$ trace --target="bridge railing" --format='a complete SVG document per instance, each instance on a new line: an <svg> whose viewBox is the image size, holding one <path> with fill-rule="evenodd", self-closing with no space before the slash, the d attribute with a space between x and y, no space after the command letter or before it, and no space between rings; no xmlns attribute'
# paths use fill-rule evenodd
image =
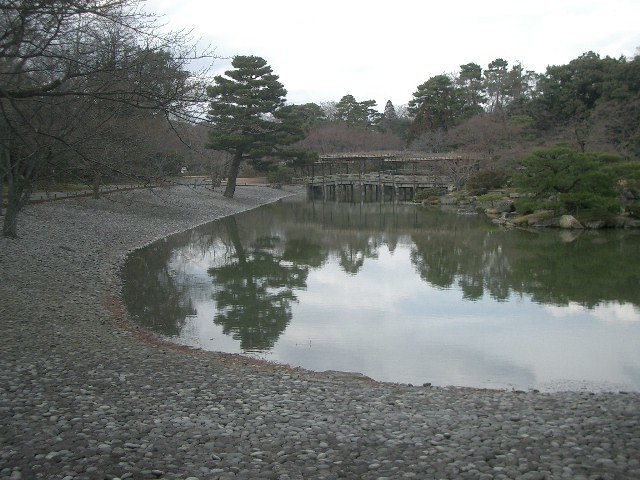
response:
<svg viewBox="0 0 640 480"><path fill-rule="evenodd" d="M373 184L381 183L386 185L393 184L415 185L428 184L438 184L447 185L452 183L451 179L445 176L437 175L416 175L387 173L373 172L375 173L357 174L338 174L315 176L298 177L296 180L302 183L319 186L323 184L356 184L360 183Z"/></svg>

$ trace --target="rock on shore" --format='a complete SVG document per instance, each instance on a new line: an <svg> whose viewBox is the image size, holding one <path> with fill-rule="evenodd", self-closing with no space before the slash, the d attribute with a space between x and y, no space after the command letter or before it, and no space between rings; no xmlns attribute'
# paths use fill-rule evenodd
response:
<svg viewBox="0 0 640 480"><path fill-rule="evenodd" d="M29 206L20 219L20 240L0 239L0 326L3 332L0 362L0 479L218 479L388 478L513 479L640 479L640 394L571 392L548 394L377 384L356 376L314 373L257 363L240 357L186 350L147 339L131 325L120 301L119 268L127 252L173 232L278 199L287 192L260 187L239 188L233 201L203 189L177 188L112 194L99 200L83 198Z"/></svg>

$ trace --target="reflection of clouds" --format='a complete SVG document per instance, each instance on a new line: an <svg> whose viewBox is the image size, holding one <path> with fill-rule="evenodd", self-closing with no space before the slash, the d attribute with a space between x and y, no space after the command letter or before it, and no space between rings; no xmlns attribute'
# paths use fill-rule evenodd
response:
<svg viewBox="0 0 640 480"><path fill-rule="evenodd" d="M604 322L640 322L640 309L632 304L622 304L615 302L609 302L603 303L591 309L589 309L575 302L570 302L567 306L543 305L545 311L555 318L562 318L580 315L582 316L591 317Z"/></svg>
<svg viewBox="0 0 640 480"><path fill-rule="evenodd" d="M416 275L405 261L409 254L405 248L398 248L392 257L403 261L387 263L389 254L381 248L380 256L388 283L377 281L369 273L337 282L335 276L320 276L323 281L309 284L309 291L300 293L300 304L293 309L294 319L271 353L275 360L319 371L328 370L357 371L376 379L420 384L424 382L446 385L563 389L580 382L595 391L597 385L614 384L635 390L640 389L640 383L626 373L628 365L640 365L639 336L627 329L639 325L590 321L595 313L573 302L566 307L543 306L521 296L499 304L486 297L474 302L462 301L457 290L438 290L421 281L416 281ZM610 315L611 311L624 312L632 319L628 306L611 304L594 311ZM377 267L370 264L371 272Z"/></svg>
<svg viewBox="0 0 640 480"><path fill-rule="evenodd" d="M640 322L640 309L631 304L621 304L611 302L613 303L608 303L599 305L593 309L593 315L601 321L610 322Z"/></svg>
<svg viewBox="0 0 640 480"><path fill-rule="evenodd" d="M287 363L295 358L296 364L316 371L334 370L358 372L380 381L387 381L420 384L427 382L437 385L473 386L479 384L499 388L535 386L536 377L530 368L518 365L510 359L493 355L489 352L476 347L462 344L467 341L455 343L447 342L441 343L424 331L416 331L411 335L393 333L393 327L376 322L367 328L358 328L359 338L333 338L328 341L307 336L306 343L294 341L288 334L282 337L272 352L275 360Z"/></svg>
<svg viewBox="0 0 640 480"><path fill-rule="evenodd" d="M562 318L582 314L588 310L580 304L573 302L569 302L568 306L546 305L542 305L543 308L547 313L556 318Z"/></svg>
<svg viewBox="0 0 640 480"><path fill-rule="evenodd" d="M410 249L398 246L392 254L387 247L381 247L378 252L378 258L365 260L363 267L357 275L351 276L345 276L335 260L329 263L319 270L312 270L307 280L308 288L304 295L304 301L306 305L323 307L330 304L332 308L343 308L351 310L384 310L392 313L398 310L400 304L406 299L421 295L430 295L430 289L422 282L418 278L410 263Z"/></svg>
<svg viewBox="0 0 640 480"><path fill-rule="evenodd" d="M216 267L226 264L229 260L233 253L219 238L216 241L211 243L206 249L196 247L190 244L174 248L169 266L172 270L186 272L195 276L207 276L207 272L209 268Z"/></svg>

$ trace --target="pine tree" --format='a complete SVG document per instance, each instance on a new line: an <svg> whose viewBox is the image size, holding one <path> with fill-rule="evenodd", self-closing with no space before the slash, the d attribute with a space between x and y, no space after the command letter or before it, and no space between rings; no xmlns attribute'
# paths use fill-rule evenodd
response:
<svg viewBox="0 0 640 480"><path fill-rule="evenodd" d="M291 123L296 121L294 115L278 115L285 107L286 90L265 60L256 56L235 56L232 62L233 70L226 71L224 76L216 76L214 85L208 87L207 94L211 99L208 117L212 125L207 148L229 152L233 155L228 175L228 182L224 195L229 198L233 197L240 165L246 159L255 160L274 154L279 146L287 145L304 138L304 128L295 128Z"/></svg>

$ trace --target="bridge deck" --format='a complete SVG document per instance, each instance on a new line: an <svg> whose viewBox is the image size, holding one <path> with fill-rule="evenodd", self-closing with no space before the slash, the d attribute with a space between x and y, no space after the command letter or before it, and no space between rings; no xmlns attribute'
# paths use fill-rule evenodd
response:
<svg viewBox="0 0 640 480"><path fill-rule="evenodd" d="M304 183L311 186L334 185L374 185L394 186L397 188L405 188L448 187L451 183L450 179L444 176L432 175L391 174L387 173L382 174L375 172L374 173L358 174L338 174L304 177L300 180Z"/></svg>
<svg viewBox="0 0 640 480"><path fill-rule="evenodd" d="M368 173L366 174L338 174L308 177L301 179L307 186L309 194L313 196L321 194L323 198L347 199L353 201L359 198L363 200L368 198L375 199L383 199L388 196L395 199L414 200L419 190L435 188L452 191L453 187L449 178L435 175L397 175L386 173Z"/></svg>
<svg viewBox="0 0 640 480"><path fill-rule="evenodd" d="M397 162L418 163L427 162L450 161L476 162L479 160L467 156L450 154L429 154L421 152L405 151L374 151L372 152L348 152L323 154L319 156L319 163L328 163L342 161L379 160L383 160L387 162Z"/></svg>
<svg viewBox="0 0 640 480"><path fill-rule="evenodd" d="M317 194L320 190L324 197L346 195L354 198L358 189L364 197L371 193L380 198L390 193L394 198L403 197L414 198L420 189L435 188L453 190L465 176L478 169L479 163L478 159L452 154L427 154L423 152L399 151L377 151L375 152L354 152L336 153L320 155L319 160L311 166L311 175L297 180L306 184L310 193Z"/></svg>

